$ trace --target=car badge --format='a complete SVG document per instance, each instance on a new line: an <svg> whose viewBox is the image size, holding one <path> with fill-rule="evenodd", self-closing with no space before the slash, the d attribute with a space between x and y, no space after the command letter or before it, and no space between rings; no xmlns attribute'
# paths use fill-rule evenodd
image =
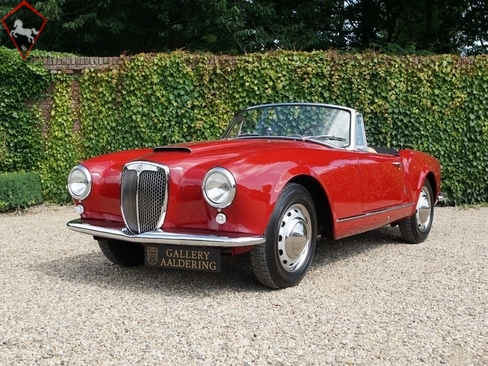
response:
<svg viewBox="0 0 488 366"><path fill-rule="evenodd" d="M141 173L142 172L144 168L142 164L138 164L140 165L137 165L136 169L138 173Z"/></svg>
<svg viewBox="0 0 488 366"><path fill-rule="evenodd" d="M147 247L147 263L151 265L156 265L158 260L158 248L156 247Z"/></svg>

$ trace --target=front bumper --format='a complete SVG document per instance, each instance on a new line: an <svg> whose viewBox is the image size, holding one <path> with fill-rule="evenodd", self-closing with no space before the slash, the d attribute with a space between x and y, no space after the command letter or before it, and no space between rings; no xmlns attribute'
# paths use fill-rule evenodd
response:
<svg viewBox="0 0 488 366"><path fill-rule="evenodd" d="M160 244L189 246L216 247L242 247L263 244L265 240L264 236L247 236L240 234L232 235L224 235L206 234L189 232L171 232L159 230L135 235L128 232L125 227L119 226L116 224L105 221L76 219L67 223L68 228L75 231L91 235L98 238L112 239L143 244Z"/></svg>

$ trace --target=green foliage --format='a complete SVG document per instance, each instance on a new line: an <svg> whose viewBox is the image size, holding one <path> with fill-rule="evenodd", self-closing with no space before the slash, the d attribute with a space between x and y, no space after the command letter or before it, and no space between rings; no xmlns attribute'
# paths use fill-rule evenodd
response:
<svg viewBox="0 0 488 366"><path fill-rule="evenodd" d="M282 49L307 51L336 49L345 51L374 49L398 54L426 52L437 53L486 53L488 2L479 0L322 0L280 1L258 0L126 0L122 2L113 0L44 0L32 3L49 21L36 43L36 49L46 49L85 55L112 56L145 52L164 52L183 49L195 52L242 54ZM4 16L18 4L19 0L1 0L0 5L0 17ZM11 44L7 32L0 32L0 44Z"/></svg>
<svg viewBox="0 0 488 366"><path fill-rule="evenodd" d="M282 52L251 54L234 58L187 54L181 51L170 54L139 55L123 63L122 67L103 72L86 72L81 79L81 135L80 156L84 158L118 150L139 147L148 147L183 141L219 138L234 111L255 104L294 101L323 102L354 107L364 113L370 144L423 150L442 160L444 190L454 204L488 202L488 107L483 101L488 92L487 57L463 58L454 56L398 57L371 53L365 54L341 55L335 52Z"/></svg>
<svg viewBox="0 0 488 366"><path fill-rule="evenodd" d="M18 208L23 208L42 203L43 199L40 179L37 173L30 172L28 173L6 173L0 174L0 212Z"/></svg>
<svg viewBox="0 0 488 366"><path fill-rule="evenodd" d="M33 170L43 155L41 122L39 116L38 110L35 103L44 97L51 78L49 72L39 63L24 62L16 51L0 47L0 172L10 172L24 170Z"/></svg>
<svg viewBox="0 0 488 366"><path fill-rule="evenodd" d="M185 58L175 54L169 55L141 55L123 64L121 68L112 70L106 73L86 72L81 81L81 97L83 102L81 108L83 136L93 136L82 141L84 150L90 155L130 148L154 146L197 138L192 128L192 113L193 71L185 63Z"/></svg>
<svg viewBox="0 0 488 366"><path fill-rule="evenodd" d="M73 104L72 79L63 75L59 75L55 80L55 86L52 98L52 109L50 118L45 124L44 129L46 133L44 148L46 158L38 162L39 166L43 188L43 192L45 199L59 203L64 203L70 200L66 187L66 181L67 175L70 170L79 160L79 147L80 141L73 129L77 120L78 113Z"/></svg>
<svg viewBox="0 0 488 366"><path fill-rule="evenodd" d="M418 149L436 156L442 163L443 190L454 205L488 202L488 106L485 102L488 91L488 56L464 58L450 55L421 57L411 56L395 56L373 53L343 54L335 52L298 52L282 51L233 57L191 54L179 51L169 54L143 54L124 59L121 65L102 71L87 70L80 76L55 76L52 98L53 104L49 119L40 124L41 117L36 108L14 110L15 103L0 102L0 167L5 171L39 169L45 198L60 203L69 200L65 187L67 175L71 167L86 158L114 151L142 147L150 147L185 141L219 138L235 111L251 105L275 102L319 102L351 106L364 114L369 144L393 147ZM42 84L51 77L32 64L17 62L18 58L0 63L0 70L35 70ZM0 92L13 100L10 90L23 90L24 86L20 86L4 72L7 87L0 86ZM26 84L30 87L14 100L21 102L43 93L43 89L36 85ZM22 148L28 141L30 149Z"/></svg>

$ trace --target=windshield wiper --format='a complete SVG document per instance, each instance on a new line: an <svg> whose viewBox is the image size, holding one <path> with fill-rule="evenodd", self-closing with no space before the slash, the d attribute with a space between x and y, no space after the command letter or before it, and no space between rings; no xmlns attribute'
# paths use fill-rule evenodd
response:
<svg viewBox="0 0 488 366"><path fill-rule="evenodd" d="M242 133L237 136L238 137L252 137L263 136L261 135L256 133L246 132L244 133Z"/></svg>
<svg viewBox="0 0 488 366"><path fill-rule="evenodd" d="M303 139L304 141L311 140L325 140L334 141L347 142L347 139L339 136L329 135L319 135L317 136L304 136Z"/></svg>

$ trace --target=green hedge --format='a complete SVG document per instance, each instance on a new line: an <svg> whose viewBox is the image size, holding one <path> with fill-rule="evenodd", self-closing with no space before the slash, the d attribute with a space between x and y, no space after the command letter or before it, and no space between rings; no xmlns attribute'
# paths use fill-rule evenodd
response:
<svg viewBox="0 0 488 366"><path fill-rule="evenodd" d="M27 173L6 173L0 174L0 212L18 208L23 208L42 203L43 201L42 189L39 174L32 172Z"/></svg>
<svg viewBox="0 0 488 366"><path fill-rule="evenodd" d="M24 62L17 51L0 47L0 172L8 172L36 170L38 162L43 159L44 155L42 132L42 120L36 103L46 96L51 79L50 71L44 69L42 63Z"/></svg>
<svg viewBox="0 0 488 366"><path fill-rule="evenodd" d="M218 138L235 111L253 104L293 101L323 102L355 107L364 113L370 144L423 150L439 158L442 164L443 188L453 204L488 202L488 104L484 102L488 94L488 57L464 58L449 55L426 57L402 57L373 54L342 55L335 52L281 52L262 54L253 54L232 58L197 55L177 52L172 54L140 55L110 71L85 73L81 79L81 134L80 159L112 151L136 147L160 145L187 140Z"/></svg>
<svg viewBox="0 0 488 366"><path fill-rule="evenodd" d="M122 64L103 71L86 71L79 77L80 93L73 93L72 79L67 76L54 77L53 107L49 121L43 124L43 149L34 155L41 175L45 198L64 203L68 198L65 188L67 174L71 166L88 157L123 149L154 146L183 141L218 138L235 111L253 104L296 101L323 102L354 107L364 113L369 143L376 145L414 148L434 154L442 163L443 189L454 204L470 204L488 202L488 104L484 102L488 94L488 56L465 58L450 55L423 57L402 57L377 54L341 54L334 52L282 52L221 57L176 52L169 54L144 54L122 60ZM12 124L8 126L7 148L9 159L13 159L11 135L23 136ZM34 117L32 136L40 136L39 127ZM0 159L3 148L0 139ZM25 152L18 152L27 160Z"/></svg>

